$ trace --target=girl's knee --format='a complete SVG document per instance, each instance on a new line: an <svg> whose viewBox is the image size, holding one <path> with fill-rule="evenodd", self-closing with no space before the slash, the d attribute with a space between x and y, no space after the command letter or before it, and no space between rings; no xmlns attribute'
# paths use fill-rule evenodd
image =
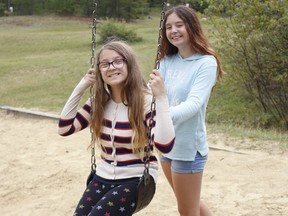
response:
<svg viewBox="0 0 288 216"><path fill-rule="evenodd" d="M180 216L200 216L200 208L193 208L195 209L191 208L184 208L178 207L178 211Z"/></svg>

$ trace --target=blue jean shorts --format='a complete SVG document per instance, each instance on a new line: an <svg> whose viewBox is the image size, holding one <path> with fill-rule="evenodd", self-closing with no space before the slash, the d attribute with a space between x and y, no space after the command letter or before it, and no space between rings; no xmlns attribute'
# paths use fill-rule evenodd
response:
<svg viewBox="0 0 288 216"><path fill-rule="evenodd" d="M208 155L204 156L202 156L198 151L196 155L194 161L187 161L173 160L166 157L162 155L160 157L160 161L163 162L170 162L171 164L171 170L174 172L179 173L183 173L187 174L192 173L196 173L203 172L204 170L204 168L208 158Z"/></svg>

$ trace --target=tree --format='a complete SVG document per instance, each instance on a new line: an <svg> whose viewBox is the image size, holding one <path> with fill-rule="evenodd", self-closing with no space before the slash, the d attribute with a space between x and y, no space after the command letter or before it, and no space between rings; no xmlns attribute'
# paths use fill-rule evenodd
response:
<svg viewBox="0 0 288 216"><path fill-rule="evenodd" d="M181 5L179 4L190 6L188 7L192 8L197 11L203 13L206 8L208 7L208 3L207 0L169 0L168 2L172 5L170 6Z"/></svg>
<svg viewBox="0 0 288 216"><path fill-rule="evenodd" d="M10 5L13 6L17 15L23 15L46 14L52 14L68 16L89 16L92 14L93 6L93 0L33 0L2 0L4 4L9 4L6 2L10 2ZM98 5L97 14L98 17L111 18L115 20L122 20L129 21L133 19L136 19L148 14L149 7L148 0L97 0ZM4 9L2 3L0 6L0 15L4 13Z"/></svg>
<svg viewBox="0 0 288 216"><path fill-rule="evenodd" d="M96 10L100 13L98 13L99 17L105 17L120 21L122 20L129 21L133 19L137 19L143 16L144 15L148 14L149 5L147 0L111 0L107 1L101 1L101 4L99 4L99 10Z"/></svg>
<svg viewBox="0 0 288 216"><path fill-rule="evenodd" d="M271 118L267 120L266 126L270 126L273 122L288 128L288 33L288 4L286 0L210 0L209 13L220 14L227 16L216 24L220 34L219 48L225 60L231 67L229 71L235 84L241 84L258 102L265 113L269 114Z"/></svg>
<svg viewBox="0 0 288 216"><path fill-rule="evenodd" d="M34 11L34 6L35 0L10 0L10 7L11 5L14 9L14 12L19 15L32 15Z"/></svg>
<svg viewBox="0 0 288 216"><path fill-rule="evenodd" d="M154 7L158 7L162 4L163 0L148 0L148 3L150 8Z"/></svg>
<svg viewBox="0 0 288 216"><path fill-rule="evenodd" d="M5 8L5 4L1 2L0 3L0 16L3 16L6 10Z"/></svg>

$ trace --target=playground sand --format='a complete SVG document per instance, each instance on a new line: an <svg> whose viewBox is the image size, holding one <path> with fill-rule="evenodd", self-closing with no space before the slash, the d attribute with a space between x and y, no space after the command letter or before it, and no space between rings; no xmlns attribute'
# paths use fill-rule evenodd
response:
<svg viewBox="0 0 288 216"><path fill-rule="evenodd" d="M0 207L2 216L30 216L34 215L57 216L72 216L75 207L85 188L85 182L90 169L90 151L86 149L90 142L90 133L88 129L69 137L60 137L57 133L57 120L22 117L0 111L0 156L1 160L0 169L0 192L1 198ZM288 154L277 147L279 143L263 142L248 140L238 140L223 134L216 134L209 132L208 139L210 146L209 159L204 173L202 191L202 199L206 202L214 216L269 216L288 215ZM167 216L177 216L177 206L173 193L160 168L160 175L158 179L155 197L149 206L135 215L140 216L148 215Z"/></svg>

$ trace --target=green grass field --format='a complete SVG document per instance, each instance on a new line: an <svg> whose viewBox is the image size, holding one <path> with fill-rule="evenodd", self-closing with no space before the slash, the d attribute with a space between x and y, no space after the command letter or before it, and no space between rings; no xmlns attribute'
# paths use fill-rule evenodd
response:
<svg viewBox="0 0 288 216"><path fill-rule="evenodd" d="M89 19L72 19L56 17L8 17L0 19L0 46L1 48L0 61L1 66L0 73L1 84L0 89L1 95L0 100L0 104L18 107L23 107L31 109L39 109L43 111L59 112L71 90L86 72L90 66L91 46L91 32ZM158 19L151 19L137 24L130 24L137 29L138 34L145 40L139 44L134 44L133 46L137 53L143 70L148 74L152 69L157 47L157 33Z"/></svg>
<svg viewBox="0 0 288 216"><path fill-rule="evenodd" d="M79 82L90 66L91 46L91 20L82 18L71 18L28 16L23 17L0 17L0 106L10 106L55 113L59 113L75 85ZM248 103L251 98L240 90L230 85L225 79L216 89L212 94L208 109L207 116L209 127L214 131L220 131L240 136L265 137L265 139L278 139L287 143L288 137L287 133L278 133L274 131L266 131L262 133L260 129L252 130L253 126L249 126L249 119L258 117L257 108L254 103ZM130 28L136 29L137 35L143 38L143 42L131 44L135 50L139 58L140 63L146 76L150 73L153 67L157 49L159 21L159 17L153 15L151 19L147 19L128 24ZM213 28L208 22L204 23L205 30L208 34ZM227 125L240 125L240 127L231 127ZM246 129L241 129L244 124Z"/></svg>

